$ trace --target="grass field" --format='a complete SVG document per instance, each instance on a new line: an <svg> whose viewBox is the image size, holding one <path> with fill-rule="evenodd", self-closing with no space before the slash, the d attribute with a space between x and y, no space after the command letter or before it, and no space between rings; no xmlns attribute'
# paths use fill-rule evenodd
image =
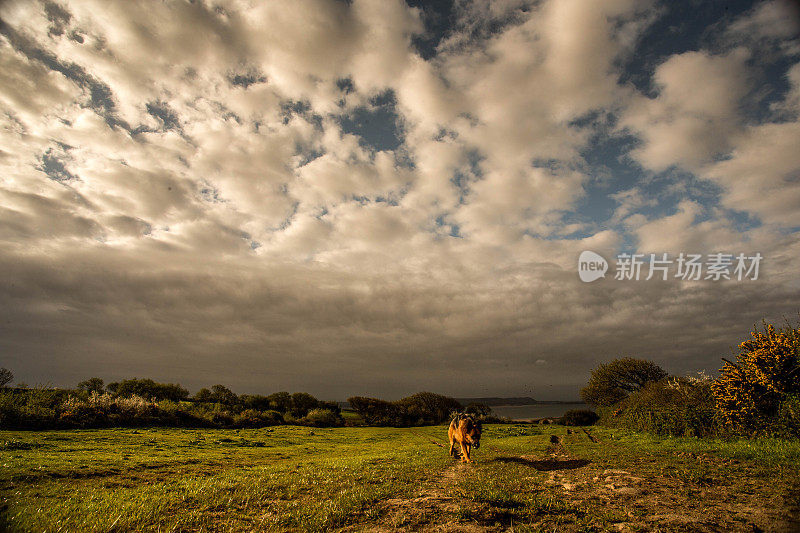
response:
<svg viewBox="0 0 800 533"><path fill-rule="evenodd" d="M728 442L656 437L591 427L591 439L585 432L560 426L488 425L473 465L460 465L446 454L446 427L316 429L286 426L254 430L121 429L32 432L0 431L0 531L252 531L315 530L550 531L658 530L667 531L797 531L800 525L800 443L774 440Z"/></svg>

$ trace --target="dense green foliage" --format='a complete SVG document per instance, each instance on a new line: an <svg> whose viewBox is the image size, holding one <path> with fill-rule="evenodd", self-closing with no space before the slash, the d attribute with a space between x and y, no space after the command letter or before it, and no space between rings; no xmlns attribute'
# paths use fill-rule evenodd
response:
<svg viewBox="0 0 800 533"><path fill-rule="evenodd" d="M726 360L720 377L714 380L701 373L698 377L671 377L647 382L636 390L626 390L609 377L609 368L617 367L621 361L627 366L631 360L619 360L600 367L592 372L592 379L584 391L591 390L584 398L595 398L595 405L601 405L602 424L665 435L710 437L740 435L800 438L800 328L787 327L779 330L765 323L762 332L755 328L750 338L739 345L740 351L735 362ZM654 378L659 372L651 372Z"/></svg>
<svg viewBox="0 0 800 533"><path fill-rule="evenodd" d="M453 398L428 392L421 392L395 402L391 402L375 398L359 397L352 397L347 400L353 409L370 425L403 427L407 426L439 424L449 420L452 413L460 411L462 407L460 403Z"/></svg>
<svg viewBox="0 0 800 533"><path fill-rule="evenodd" d="M189 391L178 384L168 384L158 383L151 379L142 379L134 378L115 383L108 384L108 389L117 397L127 397L138 396L145 399L157 401L161 400L180 401L189 398Z"/></svg>
<svg viewBox="0 0 800 533"><path fill-rule="evenodd" d="M664 435L705 437L719 434L719 427L710 387L713 381L708 378L671 378L648 384L641 390L634 393L605 412L604 422L610 425Z"/></svg>
<svg viewBox="0 0 800 533"><path fill-rule="evenodd" d="M323 402L306 393L281 392L269 396L249 395L239 396L223 385L215 385L209 389L201 389L191 401L185 388L174 384L161 384L149 379L133 379L110 384L106 392L102 392L102 380L94 378L81 382L76 390L39 388L29 389L0 389L0 429L100 428L111 427L150 427L155 426L213 428L258 428L287 423L316 426L339 426L344 424L340 408L335 402Z"/></svg>

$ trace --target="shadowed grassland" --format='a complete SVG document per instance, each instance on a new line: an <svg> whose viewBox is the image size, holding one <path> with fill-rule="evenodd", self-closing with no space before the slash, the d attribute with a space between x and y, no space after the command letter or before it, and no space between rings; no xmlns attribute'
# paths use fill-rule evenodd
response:
<svg viewBox="0 0 800 533"><path fill-rule="evenodd" d="M162 531L405 530L496 531L660 530L709 531L796 530L800 523L791 521L800 509L800 443L777 440L724 441L664 438L592 427L594 442L579 429L519 424L487 426L473 465L461 465L447 455L446 442L446 427L315 429L285 426L253 430L112 429L34 432L0 432L0 531Z"/></svg>

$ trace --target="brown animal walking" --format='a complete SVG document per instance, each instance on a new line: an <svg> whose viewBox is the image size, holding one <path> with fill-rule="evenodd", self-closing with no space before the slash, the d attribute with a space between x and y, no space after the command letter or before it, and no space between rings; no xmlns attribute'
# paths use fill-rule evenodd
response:
<svg viewBox="0 0 800 533"><path fill-rule="evenodd" d="M469 463L471 462L470 452L472 447L479 448L482 428L481 422L473 420L470 416L462 415L458 415L451 421L448 432L450 444L450 455L455 457L455 445L459 442L462 461Z"/></svg>

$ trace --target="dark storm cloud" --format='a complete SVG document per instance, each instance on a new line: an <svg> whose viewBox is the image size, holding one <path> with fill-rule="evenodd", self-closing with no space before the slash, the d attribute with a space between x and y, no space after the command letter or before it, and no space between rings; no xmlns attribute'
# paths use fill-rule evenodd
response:
<svg viewBox="0 0 800 533"><path fill-rule="evenodd" d="M650 358L674 373L714 369L755 322L797 316L800 291L796 270L800 164L793 141L800 133L800 72L796 35L781 24L780 3L730 4L729 14L713 23L714 5L701 25L670 23L679 13L664 3L609 0L592 5L562 0L408 5L400 1L277 1L243 7L234 3L134 2L10 2L0 7L0 159L5 168L0 185L0 328L2 363L24 381L71 385L94 374L109 380L138 376L180 382L193 389L222 381L239 393L302 389L330 399L362 394L394 398L425 389L461 396L525 395L573 399L594 365L622 355ZM611 260L619 251L762 253L762 277L739 282L616 281L579 282L577 256L588 248ZM757 67L755 51L770 61Z"/></svg>

